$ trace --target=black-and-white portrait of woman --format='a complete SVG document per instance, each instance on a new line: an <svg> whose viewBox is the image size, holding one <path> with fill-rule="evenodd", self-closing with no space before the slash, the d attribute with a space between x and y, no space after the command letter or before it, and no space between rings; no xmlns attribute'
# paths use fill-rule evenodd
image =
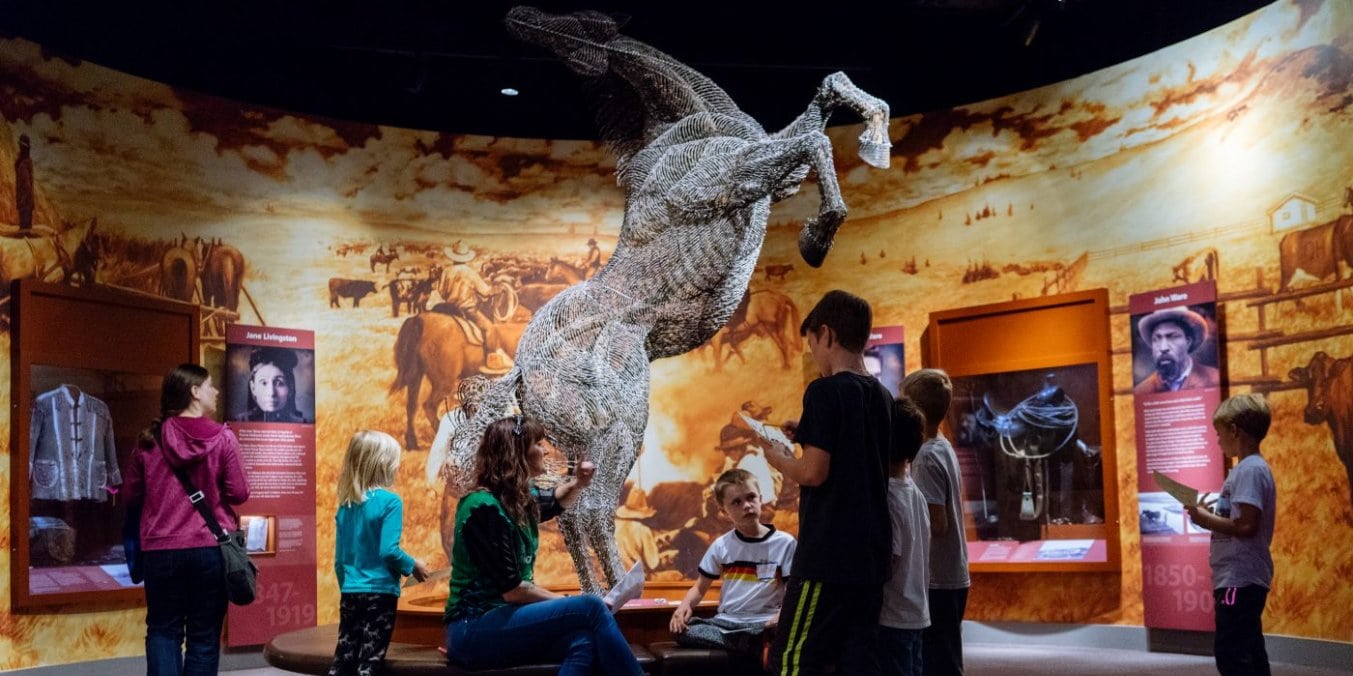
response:
<svg viewBox="0 0 1353 676"><path fill-rule="evenodd" d="M314 423L314 368L313 351L266 346L260 347L241 346L231 349L230 366L232 376L231 419L238 422L256 422L310 424Z"/></svg>

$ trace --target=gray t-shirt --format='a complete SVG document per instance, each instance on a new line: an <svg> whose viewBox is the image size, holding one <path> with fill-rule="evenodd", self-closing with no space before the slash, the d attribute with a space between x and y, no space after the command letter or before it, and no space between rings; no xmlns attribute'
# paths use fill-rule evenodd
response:
<svg viewBox="0 0 1353 676"><path fill-rule="evenodd" d="M892 527L892 563L891 576L884 586L882 607L878 624L889 628L919 630L930 626L927 591L929 580L928 566L930 539L929 517L926 502L910 475L890 478L887 497Z"/></svg>
<svg viewBox="0 0 1353 676"><path fill-rule="evenodd" d="M1267 588L1271 586L1274 568L1270 550L1276 515L1276 488L1271 470L1261 455L1254 454L1240 460L1227 477L1213 512L1234 519L1240 516L1240 504L1247 504L1257 507L1261 512L1258 532L1253 537L1240 537L1212 532L1209 557L1213 577L1212 581L1214 589L1255 585Z"/></svg>
<svg viewBox="0 0 1353 676"><path fill-rule="evenodd" d="M932 537L930 552L930 589L962 589L970 586L963 503L958 459L950 442L941 434L923 443L913 464L913 477L929 505L943 506L948 519L948 528L944 535Z"/></svg>

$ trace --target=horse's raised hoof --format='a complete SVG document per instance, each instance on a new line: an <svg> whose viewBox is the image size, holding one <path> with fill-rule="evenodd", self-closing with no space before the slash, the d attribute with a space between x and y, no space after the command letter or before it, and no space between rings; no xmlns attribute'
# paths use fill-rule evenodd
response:
<svg viewBox="0 0 1353 676"><path fill-rule="evenodd" d="M890 166L890 157L892 145L888 136L888 128L889 122L887 104L880 101L881 110L867 118L865 127L858 139L860 145L858 152L859 157L869 165L876 168L885 169Z"/></svg>
<svg viewBox="0 0 1353 676"><path fill-rule="evenodd" d="M862 136L859 148L858 154L862 161L873 167L886 170L890 165L891 144L885 140L883 143L867 140Z"/></svg>
<svg viewBox="0 0 1353 676"><path fill-rule="evenodd" d="M810 267L817 268L821 266L831 246L831 241L827 240L825 244L813 234L813 224L811 220L800 230L799 243L799 250L802 258Z"/></svg>
<svg viewBox="0 0 1353 676"><path fill-rule="evenodd" d="M798 241L799 249L802 258L809 266L816 268L821 266L834 241L834 235L845 218L844 210L829 210L809 219L800 230Z"/></svg>

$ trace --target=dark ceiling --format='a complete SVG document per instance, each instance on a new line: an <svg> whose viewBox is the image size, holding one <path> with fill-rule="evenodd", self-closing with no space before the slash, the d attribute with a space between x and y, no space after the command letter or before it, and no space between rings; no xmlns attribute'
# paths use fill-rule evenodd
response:
<svg viewBox="0 0 1353 676"><path fill-rule="evenodd" d="M510 40L501 21L512 2L393 1L321 2L294 0L182 1L169 4L107 0L0 0L0 33L28 38L63 56L79 58L183 88L299 112L407 127L519 137L592 138L596 135L579 79L538 48ZM977 101L1073 77L1141 55L1208 30L1261 7L1273 0L896 0L873 3L821 2L795 7L787 2L620 2L579 0L571 3L537 2L546 11L598 9L622 19L625 33L653 45L706 73L767 128L786 124L804 107L822 76L842 69L862 88L889 101L895 116ZM499 93L507 86L521 92L513 98Z"/></svg>

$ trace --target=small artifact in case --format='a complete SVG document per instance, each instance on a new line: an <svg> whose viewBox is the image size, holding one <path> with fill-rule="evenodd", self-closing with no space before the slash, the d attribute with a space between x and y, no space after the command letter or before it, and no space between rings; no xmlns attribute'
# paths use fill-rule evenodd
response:
<svg viewBox="0 0 1353 676"><path fill-rule="evenodd" d="M76 531L60 518L46 516L35 516L30 518L29 542L30 546L30 566L60 566L67 565L74 559L76 536Z"/></svg>

